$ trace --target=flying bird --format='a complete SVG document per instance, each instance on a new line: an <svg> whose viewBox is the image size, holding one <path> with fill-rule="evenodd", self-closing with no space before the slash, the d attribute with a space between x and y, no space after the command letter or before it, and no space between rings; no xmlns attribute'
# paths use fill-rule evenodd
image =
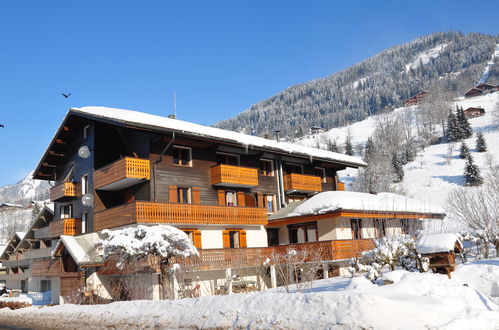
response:
<svg viewBox="0 0 499 330"><path fill-rule="evenodd" d="M60 93L66 98L67 98L72 94L70 93L66 94L64 93Z"/></svg>
<svg viewBox="0 0 499 330"><path fill-rule="evenodd" d="M0 124L0 128L4 128L5 126L2 124Z"/></svg>

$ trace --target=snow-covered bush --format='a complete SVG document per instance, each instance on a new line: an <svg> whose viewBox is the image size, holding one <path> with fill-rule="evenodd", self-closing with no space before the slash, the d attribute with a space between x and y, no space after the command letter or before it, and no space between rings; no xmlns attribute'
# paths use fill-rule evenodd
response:
<svg viewBox="0 0 499 330"><path fill-rule="evenodd" d="M103 234L107 235L107 238L100 241L99 245L103 250L104 258L106 259L111 256L118 256L117 266L122 269L126 263L135 261L151 255L157 256L164 262L173 257L181 257L186 258L199 255L198 251L185 233L177 228L167 225L161 225L149 226L139 225L134 227L125 228L117 230L104 230Z"/></svg>

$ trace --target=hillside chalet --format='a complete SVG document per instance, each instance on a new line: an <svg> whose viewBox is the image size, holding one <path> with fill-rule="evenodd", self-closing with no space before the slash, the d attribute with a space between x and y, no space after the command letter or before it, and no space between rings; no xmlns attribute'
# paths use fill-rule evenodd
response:
<svg viewBox="0 0 499 330"><path fill-rule="evenodd" d="M494 92L499 90L499 85L494 85L483 83L482 83L467 91L464 95L467 98L478 96Z"/></svg>
<svg viewBox="0 0 499 330"><path fill-rule="evenodd" d="M266 139L163 117L133 111L98 107L71 108L34 172L34 178L55 182L49 194L54 204L53 216L35 221L27 235L30 247L4 253L2 261L18 253L38 255L28 261L30 277L51 281L52 303L71 301L82 287L101 299L115 300L129 298L130 289L124 279L138 278L148 296L140 299L155 299L205 295L223 292L240 292L248 287L274 287L280 283L274 271L261 272L262 262L272 254L295 250L321 251L308 261L334 264L346 258L356 257L372 247L372 238L403 230L425 218L442 218L444 214L421 209L381 209L373 204L373 209L347 208L325 214L302 213L290 216L292 210L313 200L312 196L346 200L359 197L347 194L336 172L348 167L357 168L367 166L362 160L350 156L293 144ZM103 236L102 230L142 224L163 224L174 226L186 232L200 252L200 257L195 260L178 260L191 271L179 282L179 278L161 279L158 261L151 258L123 269L117 268L115 260L104 260L95 245ZM382 226L378 219L386 219L386 231L374 235L357 233L361 227ZM237 279L228 287L221 285L228 277ZM29 291L48 286L40 282Z"/></svg>
<svg viewBox="0 0 499 330"><path fill-rule="evenodd" d="M413 96L403 102L403 104L405 107L410 106L412 106L420 104L421 102L427 94L427 92L420 92Z"/></svg>
<svg viewBox="0 0 499 330"><path fill-rule="evenodd" d="M469 107L463 111L466 117L469 118L479 117L485 115L485 111L484 108L480 107Z"/></svg>

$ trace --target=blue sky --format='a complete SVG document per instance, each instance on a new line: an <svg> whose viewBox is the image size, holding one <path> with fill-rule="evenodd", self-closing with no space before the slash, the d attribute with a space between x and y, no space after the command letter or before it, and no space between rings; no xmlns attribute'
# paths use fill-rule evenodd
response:
<svg viewBox="0 0 499 330"><path fill-rule="evenodd" d="M17 181L35 167L69 107L95 105L126 108L162 115L172 113L173 90L177 92L177 115L181 119L208 125L230 117L289 86L339 71L386 48L404 43L424 34L452 29L466 32L499 33L497 18L499 2L493 1L476 6L467 1L230 1L39 1L1 0L0 5L0 122L7 127L0 129L0 186ZM72 92L68 100L62 97L61 92Z"/></svg>

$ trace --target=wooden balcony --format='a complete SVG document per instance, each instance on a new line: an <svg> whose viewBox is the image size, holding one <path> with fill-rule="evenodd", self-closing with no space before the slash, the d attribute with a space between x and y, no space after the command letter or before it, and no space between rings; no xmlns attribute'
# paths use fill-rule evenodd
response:
<svg viewBox="0 0 499 330"><path fill-rule="evenodd" d="M108 258L103 265L99 268L98 273L110 275L115 274L122 274L145 273L161 273L161 267L160 258L153 255L149 255L143 258L126 264L121 268L117 267L118 258L114 257Z"/></svg>
<svg viewBox="0 0 499 330"><path fill-rule="evenodd" d="M209 205L171 203L143 202L137 201L102 211L94 214L94 228L96 231L109 228L137 223L155 223L178 224L199 224L203 225L208 224L233 225L266 225L268 222L265 208L243 207L237 207Z"/></svg>
<svg viewBox="0 0 499 330"><path fill-rule="evenodd" d="M76 191L75 184L71 182L64 182L60 184L55 186L50 189L50 197L51 201L61 201L76 197Z"/></svg>
<svg viewBox="0 0 499 330"><path fill-rule="evenodd" d="M35 249L28 250L24 252L24 257L27 259L33 259L46 258L51 257L52 253L52 251L50 247L49 248L45 248Z"/></svg>
<svg viewBox="0 0 499 330"><path fill-rule="evenodd" d="M51 238L58 237L62 235L69 235L73 236L80 235L82 227L80 219L66 218L68 219L63 219L55 221L49 223L49 235Z"/></svg>
<svg viewBox="0 0 499 330"><path fill-rule="evenodd" d="M176 260L180 263L192 270L209 270L261 266L264 260L269 258L271 263L278 261L282 263L287 262L331 261L349 259L355 257L360 257L364 251L369 251L375 247L373 241L368 239L361 240L335 240L275 246L271 247L253 248L227 249L205 249L199 250L200 254L199 258ZM293 250L297 252L295 257L290 257L289 251Z"/></svg>
<svg viewBox="0 0 499 330"><path fill-rule="evenodd" d="M345 184L346 183L340 182L338 180L336 190L339 191L345 191Z"/></svg>
<svg viewBox="0 0 499 330"><path fill-rule="evenodd" d="M220 165L214 166L210 168L211 176L211 184L214 185L224 186L241 187L250 187L258 185L258 171L256 168L252 168L237 166L221 164Z"/></svg>
<svg viewBox="0 0 499 330"><path fill-rule="evenodd" d="M142 159L126 157L94 171L94 188L99 190L118 191L130 187L150 178L150 161L147 159Z"/></svg>
<svg viewBox="0 0 499 330"><path fill-rule="evenodd" d="M49 234L49 226L47 226L40 228L32 230L34 231L34 238L37 239L46 239L50 237Z"/></svg>
<svg viewBox="0 0 499 330"><path fill-rule="evenodd" d="M307 175L292 173L284 176L284 187L286 192L320 192L322 191L322 181L319 176Z"/></svg>

